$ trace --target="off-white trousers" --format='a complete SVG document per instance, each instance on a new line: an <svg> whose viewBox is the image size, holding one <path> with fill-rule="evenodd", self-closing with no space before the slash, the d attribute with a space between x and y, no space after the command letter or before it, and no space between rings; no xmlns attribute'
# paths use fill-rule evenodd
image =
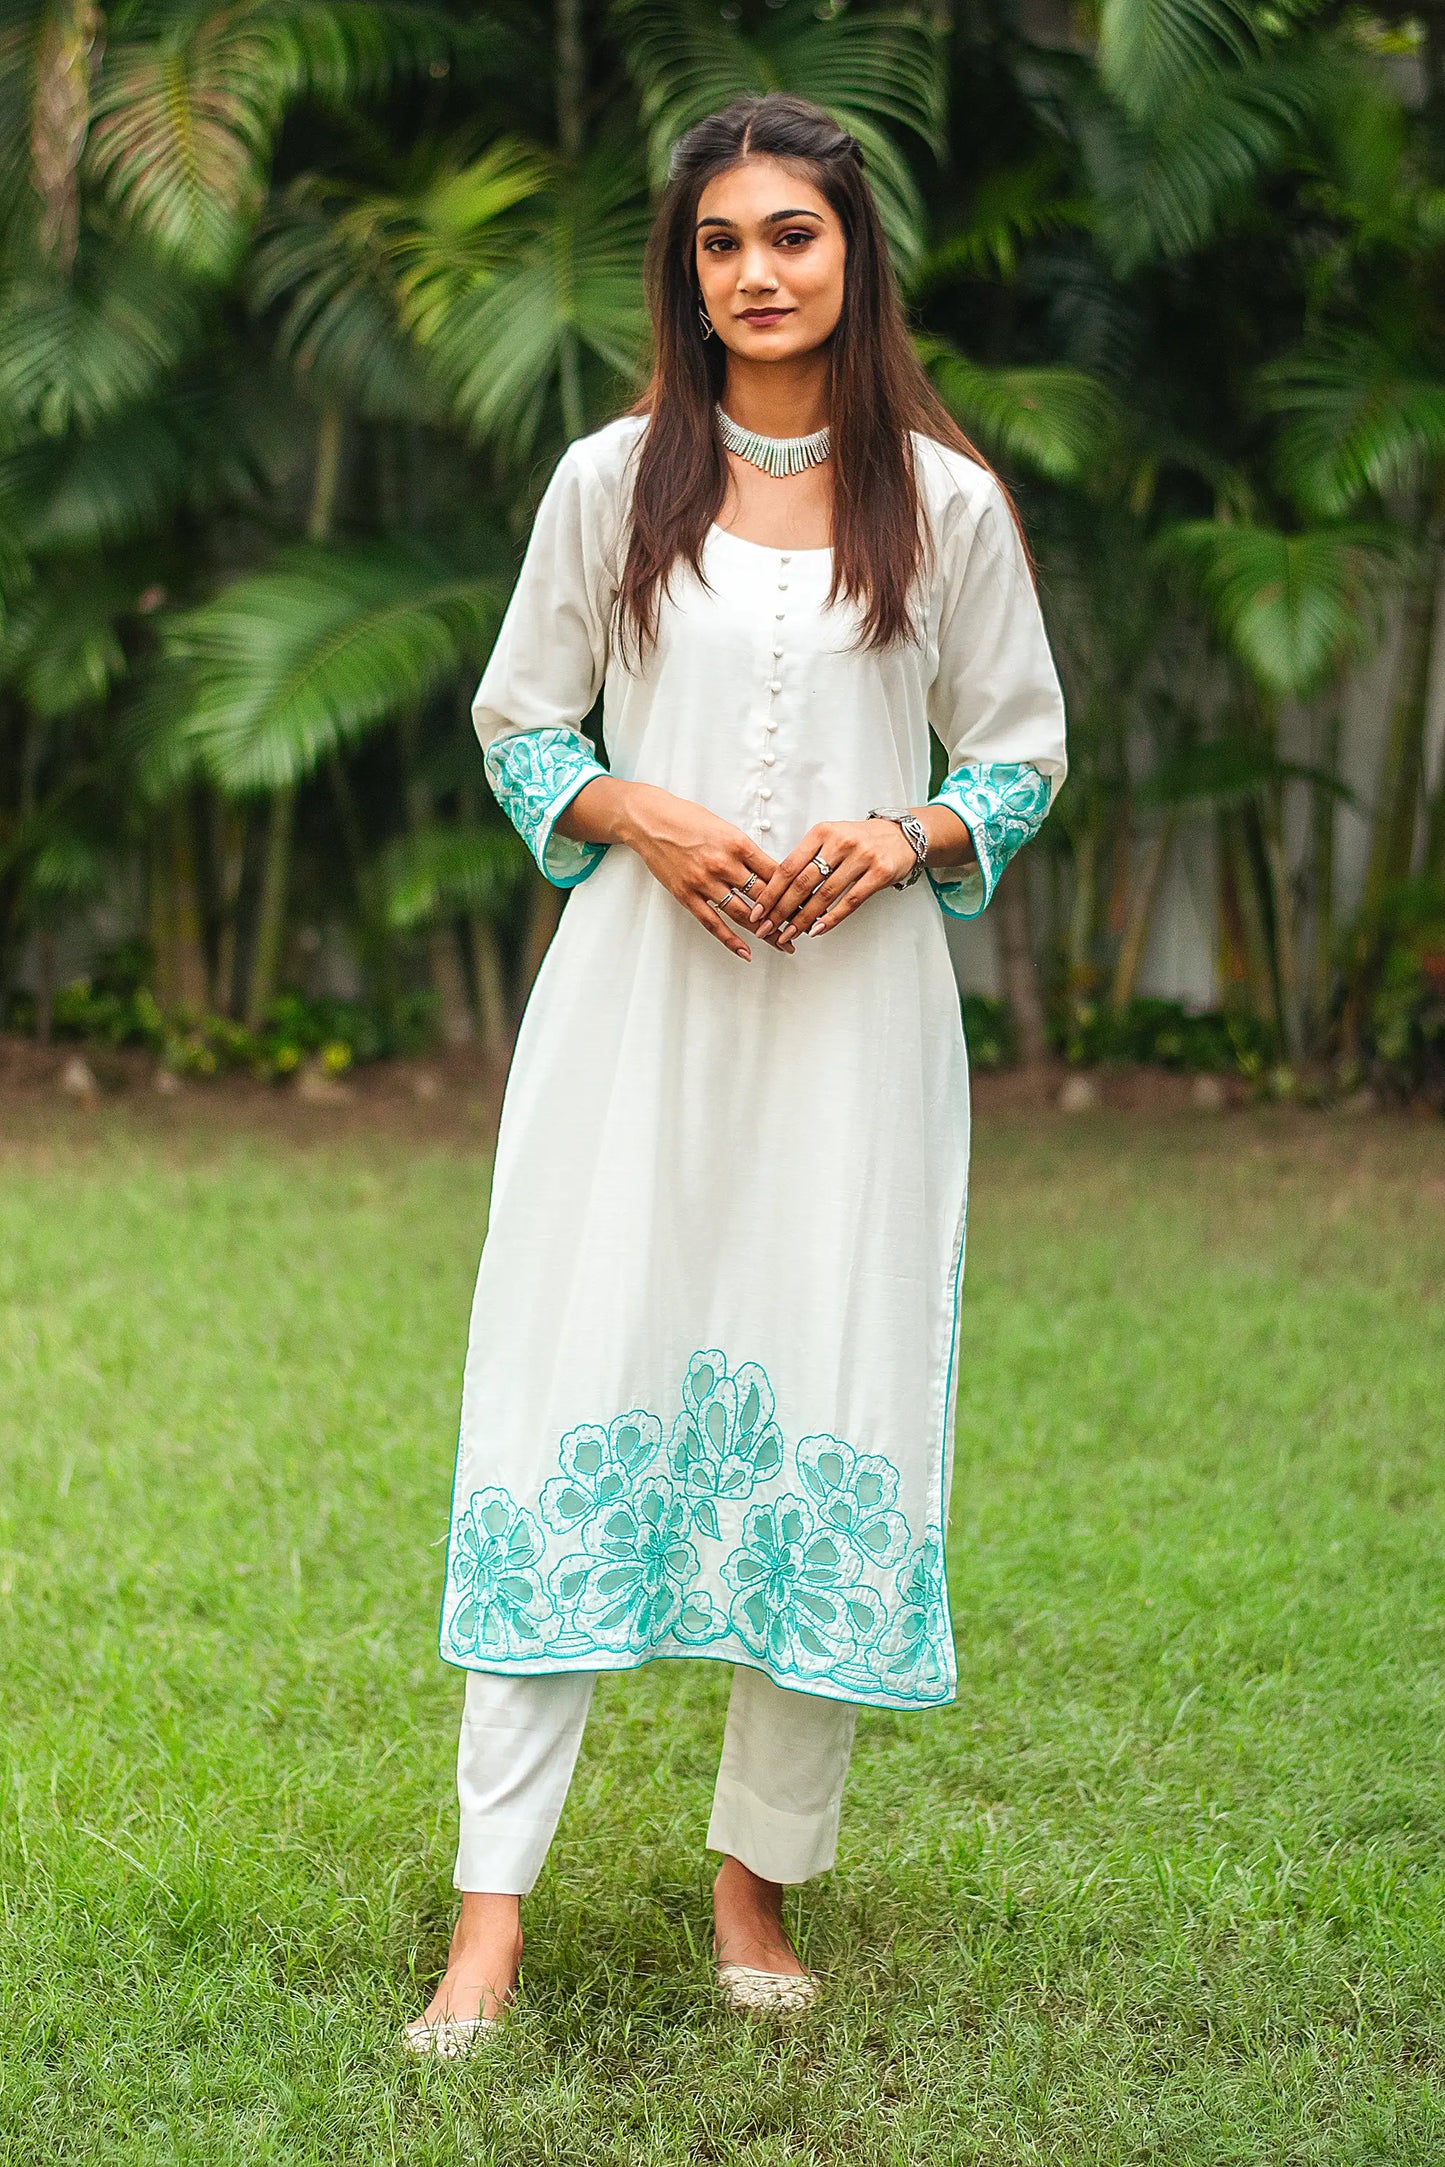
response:
<svg viewBox="0 0 1445 2167"><path fill-rule="evenodd" d="M458 1757L460 1837L453 1884L460 1890L527 1895L537 1879L561 1814L579 1750L597 1673L579 1672L527 1677L468 1671ZM735 1666L706 1846L736 1856L755 1873L771 1881L797 1884L829 1869L834 1863L841 1802L858 1710L851 1704L780 1688L762 1673Z"/></svg>

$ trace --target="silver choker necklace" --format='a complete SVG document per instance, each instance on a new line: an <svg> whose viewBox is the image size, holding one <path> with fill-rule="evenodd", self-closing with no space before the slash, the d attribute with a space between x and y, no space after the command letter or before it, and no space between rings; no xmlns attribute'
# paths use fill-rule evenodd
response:
<svg viewBox="0 0 1445 2167"><path fill-rule="evenodd" d="M813 467L828 458L831 448L830 430L826 427L807 436L795 438L772 437L741 427L718 405L715 410L723 443L732 453L775 477L789 476Z"/></svg>

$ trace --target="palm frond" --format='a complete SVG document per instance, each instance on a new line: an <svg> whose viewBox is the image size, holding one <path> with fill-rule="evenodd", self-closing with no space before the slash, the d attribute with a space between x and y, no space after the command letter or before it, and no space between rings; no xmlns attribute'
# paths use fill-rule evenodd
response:
<svg viewBox="0 0 1445 2167"><path fill-rule="evenodd" d="M270 408L209 353L160 396L106 415L87 430L72 430L61 438L34 437L0 463L0 501L11 537L36 559L101 549L160 532L183 505L199 515L264 495L274 418Z"/></svg>
<svg viewBox="0 0 1445 2167"><path fill-rule="evenodd" d="M1342 802L1353 802L1356 794L1336 775L1313 764L1283 759L1268 738L1257 733L1224 735L1169 752L1152 773L1133 789L1134 802L1141 808L1212 811L1247 802L1271 784L1281 781L1306 781L1323 788Z"/></svg>
<svg viewBox="0 0 1445 2167"><path fill-rule="evenodd" d="M34 713L53 720L102 701L129 670L120 628L121 620L133 610L146 573L120 556L100 559L73 558L39 578L12 602L0 638L0 684L14 685Z"/></svg>
<svg viewBox="0 0 1445 2167"><path fill-rule="evenodd" d="M924 249L907 280L911 297L918 298L958 276L1014 279L1021 247L1088 224L1087 201L1065 186L1057 153L1051 149L1045 155L982 176L965 219Z"/></svg>
<svg viewBox="0 0 1445 2167"><path fill-rule="evenodd" d="M1386 528L1358 525L1292 534L1261 526L1196 520L1168 528L1158 542L1160 553L1192 569L1235 656L1261 686L1276 695L1305 696L1377 641L1383 630L1383 602L1398 576L1402 558L1400 538Z"/></svg>
<svg viewBox="0 0 1445 2167"><path fill-rule="evenodd" d="M200 325L195 301L177 281L160 276L152 267L112 250L99 260L83 260L77 276L68 282L30 271L16 276L0 288L0 404L12 427L58 437L68 429L92 427L107 415L148 398L194 342Z"/></svg>
<svg viewBox="0 0 1445 2167"><path fill-rule="evenodd" d="M181 723L218 785L236 793L283 787L311 771L324 755L420 700L449 676L479 663L506 599L501 582L459 570L418 549L373 545L346 549L307 546L289 551L267 570L248 576L166 628L166 651L189 668L174 683L188 707Z"/></svg>
<svg viewBox="0 0 1445 2167"><path fill-rule="evenodd" d="M385 252L393 275L402 319L415 337L424 343L460 299L483 285L514 256L519 242L533 229L507 216L518 207L544 196L559 178L556 160L533 145L502 136L475 159L459 167L444 166L377 231L377 245ZM633 192L630 170L622 191L608 187L605 171L593 176L603 181L603 201L612 202Z"/></svg>
<svg viewBox="0 0 1445 2167"><path fill-rule="evenodd" d="M1098 19L1098 60L1101 77L1110 94L1138 121L1166 114L1175 101L1204 78L1257 55L1262 43L1257 12L1241 0L1100 0Z"/></svg>
<svg viewBox="0 0 1445 2167"><path fill-rule="evenodd" d="M511 824L500 821L492 823L433 824L395 839L384 856L382 875L388 921L396 930L406 930L451 915L474 912L493 915L510 901L526 878L531 861Z"/></svg>
<svg viewBox="0 0 1445 2167"><path fill-rule="evenodd" d="M414 346L399 326L400 303L394 275L385 253L385 226L389 203L351 187L306 174L293 183L266 219L249 263L249 299L258 312L276 309L275 351L321 397L341 402L367 418L429 417L439 403Z"/></svg>
<svg viewBox="0 0 1445 2167"><path fill-rule="evenodd" d="M603 143L575 176L558 174L549 192L519 209L504 259L488 276L447 279L444 266L458 241L448 235L427 264L419 238L411 303L424 351L447 388L453 410L475 436L500 442L517 455L531 451L570 351L591 359L608 388L607 405L615 404L616 387L634 374L646 345L648 326L640 275L647 228L640 174L614 146Z"/></svg>
<svg viewBox="0 0 1445 2167"><path fill-rule="evenodd" d="M226 8L175 10L148 36L122 37L109 48L96 94L86 167L111 209L169 261L197 277L223 276L234 267L263 200L274 140L289 104L305 93L336 102L373 95L399 69L445 48L441 18L431 10L406 11L342 0L253 0L253 4Z"/></svg>
<svg viewBox="0 0 1445 2167"><path fill-rule="evenodd" d="M984 367L938 337L919 338L918 350L944 403L965 430L989 450L1022 463L1055 481L1077 482L1101 464L1120 437L1120 417L1112 394L1096 379L1080 371L1050 366L998 368Z"/></svg>
<svg viewBox="0 0 1445 2167"><path fill-rule="evenodd" d="M739 95L785 90L822 105L861 142L890 243L900 267L910 265L919 253L922 219L916 182L889 129L901 126L941 152L945 85L939 42L921 15L898 8L855 7L846 13L815 8L809 0L785 0L747 29L706 0L613 0L612 11L642 105L653 185L664 179L672 146L686 130Z"/></svg>
<svg viewBox="0 0 1445 2167"><path fill-rule="evenodd" d="M1445 459L1445 375L1426 371L1413 353L1397 353L1390 343L1368 330L1353 327L1328 331L1261 374L1260 389L1265 410L1285 421L1275 447L1279 475L1300 506L1324 518L1345 514L1366 498L1412 482Z"/></svg>
<svg viewBox="0 0 1445 2167"><path fill-rule="evenodd" d="M1248 200L1251 189L1309 133L1334 91L1332 53L1322 43L1318 49L1275 52L1227 73L1199 76L1147 127L1102 100L1081 98L1077 111L1080 140L1095 199L1094 225L1109 257L1120 271L1130 273L1154 256L1180 259L1211 241L1229 211Z"/></svg>

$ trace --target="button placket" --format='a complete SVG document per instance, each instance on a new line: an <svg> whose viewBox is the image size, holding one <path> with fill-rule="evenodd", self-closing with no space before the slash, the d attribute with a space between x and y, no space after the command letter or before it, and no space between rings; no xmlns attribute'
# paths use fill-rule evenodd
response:
<svg viewBox="0 0 1445 2167"><path fill-rule="evenodd" d="M774 631L771 643L771 671L767 686L770 708L764 719L765 747L760 759L763 769L769 769L776 763L772 742L778 729L778 720L772 706L784 689L779 669L784 657L783 635L780 629L786 619L786 606L776 606L774 613ZM773 794L771 784L764 782L759 785L757 794L762 813L757 823L759 836L771 833L771 822L767 814ZM777 596L785 595L789 589L788 571L791 559L791 552L780 552Z"/></svg>

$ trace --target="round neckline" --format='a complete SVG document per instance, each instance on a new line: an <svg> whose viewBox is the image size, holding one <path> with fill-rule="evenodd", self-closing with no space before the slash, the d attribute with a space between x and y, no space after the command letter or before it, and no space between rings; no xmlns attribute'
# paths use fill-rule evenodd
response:
<svg viewBox="0 0 1445 2167"><path fill-rule="evenodd" d="M823 545L806 549L794 548L786 549L757 542L737 534L721 526L716 522L711 522L709 531L741 546L778 557L811 557L832 555L832 545Z"/></svg>

